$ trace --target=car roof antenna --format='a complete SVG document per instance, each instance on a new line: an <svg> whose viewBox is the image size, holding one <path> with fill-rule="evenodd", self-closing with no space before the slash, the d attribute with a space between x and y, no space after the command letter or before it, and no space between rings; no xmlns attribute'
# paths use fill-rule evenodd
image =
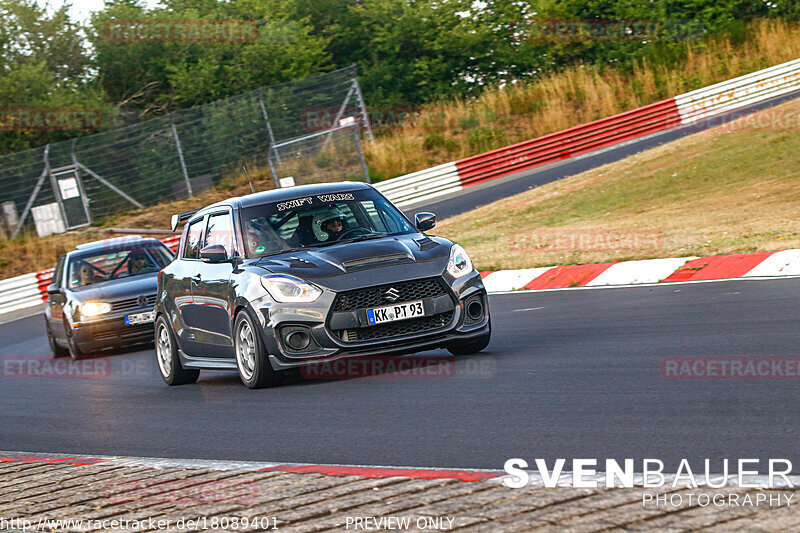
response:
<svg viewBox="0 0 800 533"><path fill-rule="evenodd" d="M251 180L250 179L245 165L243 165L242 168L250 186L252 194L253 193L255 193L253 185Z"/></svg>

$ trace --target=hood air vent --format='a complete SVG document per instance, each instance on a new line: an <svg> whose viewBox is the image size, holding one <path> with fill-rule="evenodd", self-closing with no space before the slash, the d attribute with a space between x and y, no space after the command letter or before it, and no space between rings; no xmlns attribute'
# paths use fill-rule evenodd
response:
<svg viewBox="0 0 800 533"><path fill-rule="evenodd" d="M406 253L398 253L396 254L391 254L354 259L342 262L342 264L345 269L349 269L354 268L373 265L381 263L396 261L406 261L413 260L413 257Z"/></svg>
<svg viewBox="0 0 800 533"><path fill-rule="evenodd" d="M433 248L439 245L437 242L427 237L424 237L420 239L415 239L414 241L419 247L421 251L425 251Z"/></svg>

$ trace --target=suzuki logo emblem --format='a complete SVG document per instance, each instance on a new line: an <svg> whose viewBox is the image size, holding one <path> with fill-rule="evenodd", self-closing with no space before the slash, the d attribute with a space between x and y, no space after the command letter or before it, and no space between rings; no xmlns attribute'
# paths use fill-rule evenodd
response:
<svg viewBox="0 0 800 533"><path fill-rule="evenodd" d="M385 291L383 295L384 299L388 301L393 303L400 298L400 292L396 288L392 287Z"/></svg>

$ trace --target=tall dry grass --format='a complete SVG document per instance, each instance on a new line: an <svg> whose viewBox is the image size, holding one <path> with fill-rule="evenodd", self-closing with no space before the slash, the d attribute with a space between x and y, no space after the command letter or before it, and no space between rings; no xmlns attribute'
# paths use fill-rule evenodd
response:
<svg viewBox="0 0 800 533"><path fill-rule="evenodd" d="M592 65L579 65L535 80L487 90L473 99L458 99L427 106L411 121L378 137L373 145L364 146L370 170L378 178L389 178L529 139L625 111L800 57L800 25L777 20L765 20L752 24L745 41L737 44L725 39L686 43L685 60L673 66L655 65L643 61L633 65L633 74L612 68L602 68Z"/></svg>

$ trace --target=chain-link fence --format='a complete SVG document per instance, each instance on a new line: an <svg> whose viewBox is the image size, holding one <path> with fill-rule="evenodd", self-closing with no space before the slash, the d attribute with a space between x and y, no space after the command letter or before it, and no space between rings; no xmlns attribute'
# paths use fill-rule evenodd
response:
<svg viewBox="0 0 800 533"><path fill-rule="evenodd" d="M303 184L312 182L330 182L350 180L364 180L369 182L369 177L360 144L358 127L355 123L311 134L298 138L273 144L270 152L269 163L272 175L283 184L287 178L292 178L291 184Z"/></svg>
<svg viewBox="0 0 800 533"><path fill-rule="evenodd" d="M123 211L187 197L211 187L226 176L241 172L242 164L271 167L276 186L279 178L290 176L298 183L352 179L367 179L358 133L362 125L371 139L368 118L353 66L297 81L267 87L198 107L179 111L138 124L0 157L0 205L13 235L36 217L37 228L50 217L54 220L53 231L61 231L89 224L94 219Z"/></svg>

